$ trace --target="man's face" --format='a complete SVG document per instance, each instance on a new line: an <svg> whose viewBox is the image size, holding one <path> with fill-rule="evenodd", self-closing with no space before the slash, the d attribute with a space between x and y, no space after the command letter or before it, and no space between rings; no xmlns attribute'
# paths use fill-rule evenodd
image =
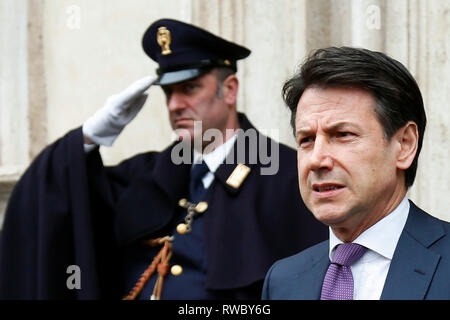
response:
<svg viewBox="0 0 450 320"><path fill-rule="evenodd" d="M328 89L308 88L303 94L298 104L296 119L296 137L298 145L298 168L300 192L305 203L319 221L344 232L347 230L364 229L388 214L398 199L393 199L399 194L398 190L403 189L404 182L397 169L397 164L398 144L392 139L388 142L374 111L375 101L372 95L367 91L351 88L332 88Z"/></svg>
<svg viewBox="0 0 450 320"><path fill-rule="evenodd" d="M224 99L217 96L218 86L216 74L212 71L194 79L188 80L180 83L164 86L163 87L166 96L170 122L172 127L182 139L192 139L199 136L200 132L194 132L194 121L202 121L202 135L207 129L214 128L225 132L230 119L231 111L230 107L225 103Z"/></svg>

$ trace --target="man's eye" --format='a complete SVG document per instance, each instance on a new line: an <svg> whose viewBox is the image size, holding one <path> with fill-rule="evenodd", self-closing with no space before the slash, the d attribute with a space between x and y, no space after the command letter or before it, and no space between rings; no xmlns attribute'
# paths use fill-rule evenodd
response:
<svg viewBox="0 0 450 320"><path fill-rule="evenodd" d="M198 86L194 84L187 84L184 88L186 92L191 92L195 90Z"/></svg>
<svg viewBox="0 0 450 320"><path fill-rule="evenodd" d="M300 139L299 142L299 146L304 146L308 144L309 143L313 142L313 137L304 137Z"/></svg>
<svg viewBox="0 0 450 320"><path fill-rule="evenodd" d="M343 131L344 132L338 132L337 135L339 137L350 137L355 135L351 132L347 132Z"/></svg>

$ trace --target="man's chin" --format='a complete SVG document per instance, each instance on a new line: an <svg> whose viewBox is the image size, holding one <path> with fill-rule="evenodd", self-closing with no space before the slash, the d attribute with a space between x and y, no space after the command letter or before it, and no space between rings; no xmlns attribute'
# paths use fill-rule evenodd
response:
<svg viewBox="0 0 450 320"><path fill-rule="evenodd" d="M346 219L347 215L346 210L341 207L336 207L332 205L322 205L310 209L311 210L316 219L324 224L329 226L338 225Z"/></svg>

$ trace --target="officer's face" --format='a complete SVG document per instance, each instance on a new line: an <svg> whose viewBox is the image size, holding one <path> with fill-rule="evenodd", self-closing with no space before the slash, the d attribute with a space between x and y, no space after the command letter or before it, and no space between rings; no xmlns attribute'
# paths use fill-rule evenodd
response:
<svg viewBox="0 0 450 320"><path fill-rule="evenodd" d="M307 88L298 103L296 119L296 137L298 145L298 169L300 190L303 200L318 220L332 227L336 235L341 234L349 235L347 242L393 210L405 194L403 171L397 169L404 168L400 160L402 153L401 129L388 142L374 111L375 101L371 94L363 90L347 88L335 88L329 89Z"/></svg>
<svg viewBox="0 0 450 320"><path fill-rule="evenodd" d="M181 139L189 139L198 138L207 130L212 128L217 129L225 136L226 129L230 127L230 123L232 114L230 106L226 102L223 96L218 97L218 86L216 74L212 71L197 78L171 85L163 86L166 97L170 120L171 125ZM201 126L202 130L194 132L194 122L201 121ZM199 126L199 122L195 125Z"/></svg>

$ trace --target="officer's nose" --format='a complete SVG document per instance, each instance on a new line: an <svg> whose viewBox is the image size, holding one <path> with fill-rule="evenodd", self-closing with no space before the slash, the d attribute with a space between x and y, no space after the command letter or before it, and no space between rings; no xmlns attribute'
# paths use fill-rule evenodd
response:
<svg viewBox="0 0 450 320"><path fill-rule="evenodd" d="M177 92L172 92L171 94L167 96L167 105L170 112L176 112L181 110L185 108L186 106L186 102L182 94L181 94Z"/></svg>

